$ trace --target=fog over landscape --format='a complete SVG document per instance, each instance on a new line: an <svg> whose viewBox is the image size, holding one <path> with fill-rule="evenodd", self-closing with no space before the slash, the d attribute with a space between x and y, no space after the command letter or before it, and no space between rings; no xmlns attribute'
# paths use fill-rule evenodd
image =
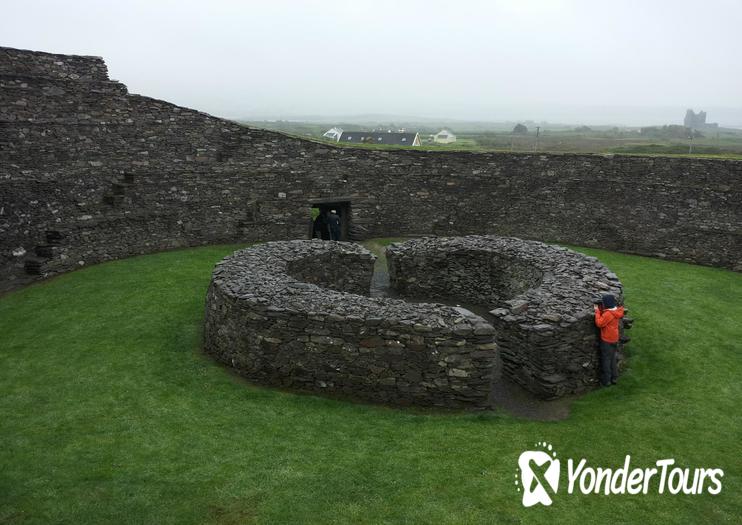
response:
<svg viewBox="0 0 742 525"><path fill-rule="evenodd" d="M670 1L531 0L366 2L325 1L159 1L101 2L88 0L69 2L43 1L5 2L0 19L0 45L60 53L104 56L112 79L122 80L132 91L229 118L258 119L347 118L362 114L484 121L526 120L594 124L638 125L680 123L687 107L707 111L709 121L742 128L742 69L739 65L742 44L738 34L742 16L740 0Z"/></svg>

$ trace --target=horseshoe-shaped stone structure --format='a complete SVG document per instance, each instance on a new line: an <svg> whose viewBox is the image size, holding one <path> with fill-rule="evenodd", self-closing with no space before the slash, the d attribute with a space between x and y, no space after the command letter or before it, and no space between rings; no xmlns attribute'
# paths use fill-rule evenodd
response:
<svg viewBox="0 0 742 525"><path fill-rule="evenodd" d="M390 246L387 251L392 286L406 299L453 299L490 311L482 317L462 307L368 296L375 257L361 245L318 240L270 242L235 252L216 266L207 296L204 347L208 353L256 383L394 405L489 408L493 380L497 380L497 360L502 359L502 374L542 398L552 398L585 391L595 385L597 377L597 336L592 321L592 303L600 293L613 293L622 301L622 288L617 276L593 257L538 242L490 236L471 236L456 238L422 238Z"/></svg>

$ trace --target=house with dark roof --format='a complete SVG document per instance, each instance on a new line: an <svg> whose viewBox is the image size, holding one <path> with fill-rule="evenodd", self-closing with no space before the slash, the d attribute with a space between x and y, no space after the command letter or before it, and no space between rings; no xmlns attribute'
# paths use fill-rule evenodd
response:
<svg viewBox="0 0 742 525"><path fill-rule="evenodd" d="M398 132L357 131L343 131L338 142L361 144L378 144L404 146L420 146L421 142L418 133Z"/></svg>

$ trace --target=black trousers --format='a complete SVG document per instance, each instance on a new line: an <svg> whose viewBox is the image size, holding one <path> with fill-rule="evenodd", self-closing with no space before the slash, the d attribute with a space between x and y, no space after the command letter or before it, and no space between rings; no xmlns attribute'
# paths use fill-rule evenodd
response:
<svg viewBox="0 0 742 525"><path fill-rule="evenodd" d="M602 341L600 343L600 356L601 374L600 378L601 384L605 386L616 381L618 377L617 360L617 355L618 347L617 343L609 343Z"/></svg>

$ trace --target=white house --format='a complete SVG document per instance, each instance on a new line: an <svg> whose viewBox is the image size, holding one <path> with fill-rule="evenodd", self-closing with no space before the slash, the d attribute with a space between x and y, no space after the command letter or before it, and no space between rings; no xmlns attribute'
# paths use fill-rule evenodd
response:
<svg viewBox="0 0 742 525"><path fill-rule="evenodd" d="M384 132L372 131L345 131L340 138L338 142L349 143L380 144L385 145L414 146L421 146L421 141L418 132L396 132L388 131Z"/></svg>
<svg viewBox="0 0 742 525"><path fill-rule="evenodd" d="M433 139L435 143L447 144L452 143L456 141L456 136L451 132L445 129L443 129L433 136Z"/></svg>
<svg viewBox="0 0 742 525"><path fill-rule="evenodd" d="M330 139L332 140L339 141L341 134L342 136L343 130L338 127L334 127L324 133L322 137Z"/></svg>

